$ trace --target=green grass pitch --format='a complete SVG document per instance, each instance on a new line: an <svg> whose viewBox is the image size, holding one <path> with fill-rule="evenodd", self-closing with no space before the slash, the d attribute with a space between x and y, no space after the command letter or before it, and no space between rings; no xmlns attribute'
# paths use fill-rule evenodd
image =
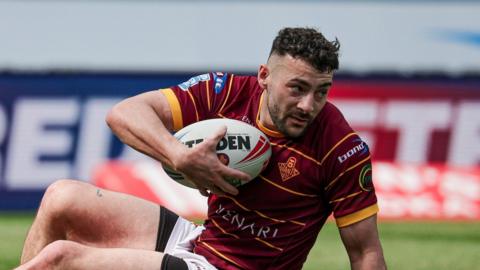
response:
<svg viewBox="0 0 480 270"><path fill-rule="evenodd" d="M379 229L386 259L389 269L441 270L446 269L466 270L477 269L479 260L480 248L480 222L380 222ZM17 265L26 233L33 219L33 213L0 213L0 270L11 269ZM348 258L339 238L338 231L334 223L330 222L325 225L318 238L317 242L304 266L305 270L324 269L334 270L349 269Z"/></svg>

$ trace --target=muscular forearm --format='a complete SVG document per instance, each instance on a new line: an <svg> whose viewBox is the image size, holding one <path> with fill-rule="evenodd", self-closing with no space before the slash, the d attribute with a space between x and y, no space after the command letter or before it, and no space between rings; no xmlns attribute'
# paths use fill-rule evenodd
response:
<svg viewBox="0 0 480 270"><path fill-rule="evenodd" d="M386 269L386 266L383 255L381 252L367 252L355 258L351 258L351 269L354 270L382 270Z"/></svg>
<svg viewBox="0 0 480 270"><path fill-rule="evenodd" d="M340 228L340 234L347 251L351 264L351 268L355 270L378 269L386 269L385 261L383 256L383 252L378 234L376 219L378 218L374 215L365 219L345 227Z"/></svg>
<svg viewBox="0 0 480 270"><path fill-rule="evenodd" d="M142 103L134 99L126 99L114 107L109 113L106 120L108 125L121 141L139 151L175 169L176 160L186 148L174 138L170 133L168 129L171 124L161 119L157 111L153 108Z"/></svg>

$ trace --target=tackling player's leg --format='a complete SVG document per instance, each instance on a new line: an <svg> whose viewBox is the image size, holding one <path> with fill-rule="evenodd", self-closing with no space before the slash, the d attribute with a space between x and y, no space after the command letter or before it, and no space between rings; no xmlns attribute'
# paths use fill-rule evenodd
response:
<svg viewBox="0 0 480 270"><path fill-rule="evenodd" d="M96 248L87 246L70 241L60 240L48 245L34 258L25 264L15 270L65 269L74 270L78 269L87 270L100 270L108 269L137 270L166 269L166 265L162 265L163 256L170 256L157 252L138 249L112 248ZM187 265L183 262L178 269L186 269Z"/></svg>
<svg viewBox="0 0 480 270"><path fill-rule="evenodd" d="M90 246L107 248L112 247L117 247L148 250L155 251L160 218L159 206L151 202L132 196L101 189L89 184L78 181L68 180L59 180L48 188L41 203L39 210L26 239L21 259L22 264L30 260L49 244L59 240L70 240Z"/></svg>

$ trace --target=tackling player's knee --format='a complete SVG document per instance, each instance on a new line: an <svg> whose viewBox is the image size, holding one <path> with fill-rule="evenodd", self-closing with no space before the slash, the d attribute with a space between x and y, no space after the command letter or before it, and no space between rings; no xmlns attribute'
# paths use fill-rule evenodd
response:
<svg viewBox="0 0 480 270"><path fill-rule="evenodd" d="M80 190L82 188L82 183L72 180L57 180L48 187L43 197L41 204L41 210L46 211L53 214L57 216L61 216L65 209L71 209L71 206L79 204L75 201L78 195L78 194L82 194Z"/></svg>
<svg viewBox="0 0 480 270"><path fill-rule="evenodd" d="M70 241L63 240L59 240L51 243L44 248L37 257L38 261L34 264L32 269L60 269L66 265L66 261L73 258L78 257L81 252L82 247L78 244Z"/></svg>

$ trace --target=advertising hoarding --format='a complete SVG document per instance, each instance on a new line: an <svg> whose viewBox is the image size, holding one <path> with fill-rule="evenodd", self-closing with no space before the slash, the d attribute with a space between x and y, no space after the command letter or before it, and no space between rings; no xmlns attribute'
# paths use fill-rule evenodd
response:
<svg viewBox="0 0 480 270"><path fill-rule="evenodd" d="M379 200L389 211L391 218L411 217L416 218L425 218L425 213L432 210L431 218L479 218L479 193L475 193L480 187L480 178L478 169L480 162L480 80L475 78L454 78L440 77L406 78L398 76L382 77L351 77L343 75L337 77L330 95L331 101L339 106L348 120L370 146L374 163L374 181L378 187ZM32 209L37 207L43 191L54 180L69 178L91 181L93 172L111 159L130 160L143 160L147 158L124 146L112 135L105 122L105 115L114 104L123 98L145 91L159 89L185 81L194 74L70 74L66 73L50 74L4 74L0 78L0 209ZM413 200L418 204L427 204L417 210L400 206ZM470 215L460 211L459 205L465 205L467 198L472 210ZM418 189L403 189L411 186L412 178L416 181ZM462 186L470 187L467 196ZM436 177L426 177L433 173Z"/></svg>

